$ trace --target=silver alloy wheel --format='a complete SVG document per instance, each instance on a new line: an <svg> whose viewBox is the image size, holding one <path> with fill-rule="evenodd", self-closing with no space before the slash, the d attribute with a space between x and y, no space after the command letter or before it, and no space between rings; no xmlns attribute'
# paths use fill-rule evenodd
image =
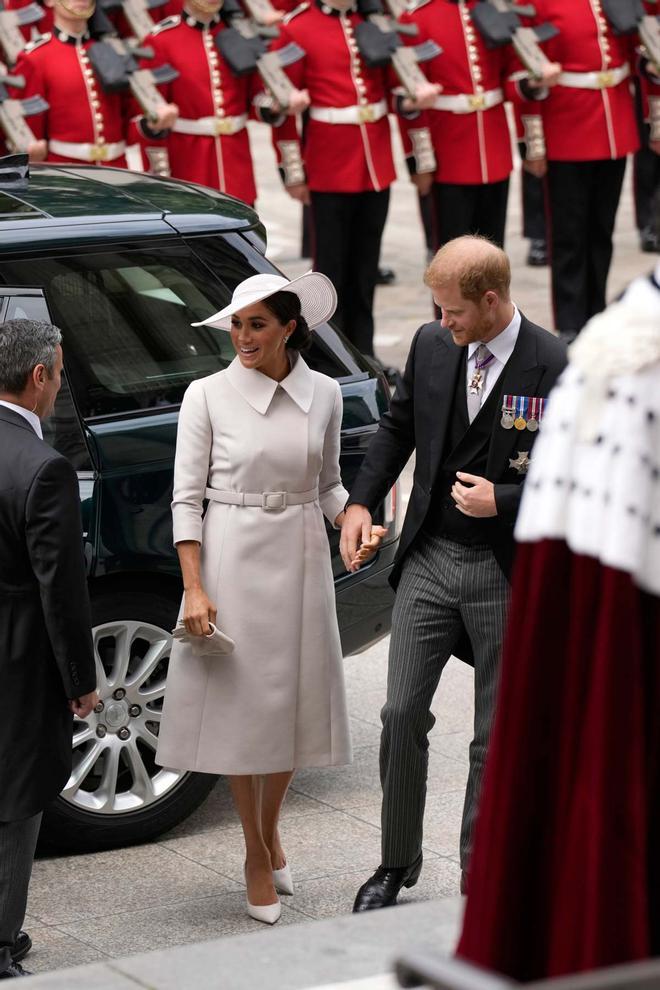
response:
<svg viewBox="0 0 660 990"><path fill-rule="evenodd" d="M71 776L60 796L78 809L105 815L116 815L143 810L166 795L185 775L185 771L164 769L155 764L154 757L157 745L172 637L170 633L154 625L133 620L119 620L94 627L93 633L98 691L102 702L85 720L75 719L73 742L73 768Z"/></svg>

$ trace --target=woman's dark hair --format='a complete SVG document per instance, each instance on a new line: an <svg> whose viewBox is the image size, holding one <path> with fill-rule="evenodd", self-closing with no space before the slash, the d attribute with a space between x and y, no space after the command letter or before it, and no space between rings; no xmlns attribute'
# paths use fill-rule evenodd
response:
<svg viewBox="0 0 660 990"><path fill-rule="evenodd" d="M307 350L311 346L312 340L312 335L306 320L302 315L300 298L293 292L283 290L269 296L262 301L265 306L278 320L283 326L292 320L296 320L296 327L286 343L286 348L301 351Z"/></svg>

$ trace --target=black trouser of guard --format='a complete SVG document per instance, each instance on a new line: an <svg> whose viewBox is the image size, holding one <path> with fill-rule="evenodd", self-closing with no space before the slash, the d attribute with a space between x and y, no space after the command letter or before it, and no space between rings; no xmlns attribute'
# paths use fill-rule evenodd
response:
<svg viewBox="0 0 660 990"><path fill-rule="evenodd" d="M311 192L311 205L314 239L314 268L329 277L334 284L338 295L338 307L334 320L349 339L362 353L373 356L373 301L378 272L381 242L389 205L389 189L356 193L337 193Z"/></svg>
<svg viewBox="0 0 660 990"><path fill-rule="evenodd" d="M635 209L636 225L639 231L649 228L658 233L657 228L658 222L654 214L653 200L656 192L660 187L660 156L651 150L649 146L650 126L644 123L641 128L642 146L633 159L633 174Z"/></svg>
<svg viewBox="0 0 660 990"><path fill-rule="evenodd" d="M552 276L552 292L556 329L566 333L579 331L591 317L605 308L607 280L612 256L612 237L625 171L626 157L620 159L570 162L548 161L548 178L549 240Z"/></svg>
<svg viewBox="0 0 660 990"><path fill-rule="evenodd" d="M546 241L546 221L545 188L543 180L522 169L522 202L523 224L523 236L529 240ZM521 158L525 160L525 142L520 142L519 147Z"/></svg>

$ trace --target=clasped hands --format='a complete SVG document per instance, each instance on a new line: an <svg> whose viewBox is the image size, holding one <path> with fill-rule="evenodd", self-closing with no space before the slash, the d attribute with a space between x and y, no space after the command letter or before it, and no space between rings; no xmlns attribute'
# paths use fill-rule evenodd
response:
<svg viewBox="0 0 660 990"><path fill-rule="evenodd" d="M340 551L346 570L354 574L376 553L388 531L385 527L373 525L371 514L366 507L357 504L353 504L347 508L341 519L341 528Z"/></svg>

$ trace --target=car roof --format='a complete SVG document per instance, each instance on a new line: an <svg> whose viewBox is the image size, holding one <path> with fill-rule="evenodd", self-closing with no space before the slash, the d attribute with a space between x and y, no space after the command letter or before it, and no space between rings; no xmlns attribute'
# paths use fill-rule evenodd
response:
<svg viewBox="0 0 660 990"><path fill-rule="evenodd" d="M46 164L30 166L28 186L0 184L0 241L5 249L12 240L12 230L22 239L28 227L33 238L40 239L36 228L57 226L61 239L67 239L63 227L71 227L68 237L75 237L82 227L90 228L97 224L115 223L123 227L136 221L152 221L144 225L147 233L180 233L261 229L260 221L255 211L241 201L215 190L190 183L109 167Z"/></svg>

